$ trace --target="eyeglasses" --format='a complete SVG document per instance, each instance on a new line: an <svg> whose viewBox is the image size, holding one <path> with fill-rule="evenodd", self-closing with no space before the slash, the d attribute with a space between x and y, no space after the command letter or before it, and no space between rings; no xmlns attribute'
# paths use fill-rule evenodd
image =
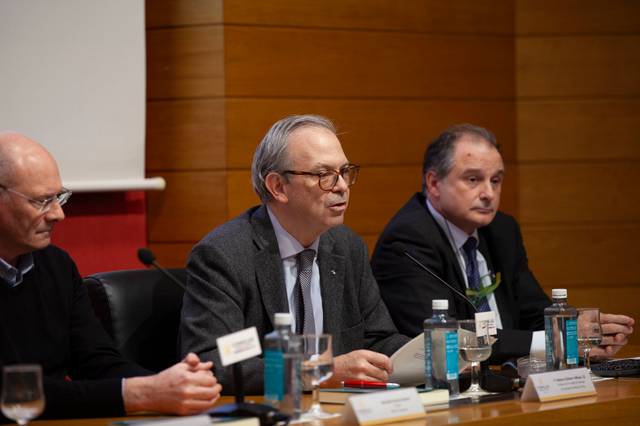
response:
<svg viewBox="0 0 640 426"><path fill-rule="evenodd" d="M320 172L311 172L287 170L282 172L284 174L303 175L314 176L318 178L319 187L324 191L332 191L338 181L340 175L348 186L352 186L356 181L360 167L359 165L349 164L342 167L338 170L334 169Z"/></svg>
<svg viewBox="0 0 640 426"><path fill-rule="evenodd" d="M53 202L58 202L59 205L62 206L69 200L73 192L65 188L62 188L62 191L55 195L54 196L42 199L36 199L28 196L20 192L4 186L0 184L0 188L5 190L29 201L33 205L38 208L40 213L44 213L48 212L51 208Z"/></svg>

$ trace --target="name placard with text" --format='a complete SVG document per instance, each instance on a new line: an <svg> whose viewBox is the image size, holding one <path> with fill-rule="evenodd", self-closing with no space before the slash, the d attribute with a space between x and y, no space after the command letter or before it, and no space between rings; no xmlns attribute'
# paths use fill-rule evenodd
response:
<svg viewBox="0 0 640 426"><path fill-rule="evenodd" d="M412 387L394 390L386 390L378 392L352 396L348 398L348 402L346 408L345 420L355 416L360 426L367 426L413 419L425 418L426 414L423 405L416 389Z"/></svg>
<svg viewBox="0 0 640 426"><path fill-rule="evenodd" d="M522 401L537 401L544 402L595 395L596 393L589 371L585 368L578 368L576 369L568 369L529 375L521 398Z"/></svg>

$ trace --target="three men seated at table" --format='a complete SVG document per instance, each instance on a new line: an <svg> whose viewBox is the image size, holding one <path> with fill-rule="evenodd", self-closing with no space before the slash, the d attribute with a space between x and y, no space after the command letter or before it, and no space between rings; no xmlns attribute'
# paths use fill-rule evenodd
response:
<svg viewBox="0 0 640 426"><path fill-rule="evenodd" d="M220 367L216 337L254 325L261 337L272 331L275 312L293 312L293 327L297 333L331 333L334 338L334 383L347 379L386 381L393 368L388 356L421 331L423 320L431 315L431 299L448 298L451 314L459 318L472 316L472 309L442 284L416 267L397 248L397 242L459 291L481 291L500 272L498 288L477 300L477 310L495 310L500 330L493 361L544 351L543 310L550 302L529 269L519 228L514 219L497 211L505 168L493 134L477 126L459 125L446 130L427 149L423 166L424 188L399 211L382 234L372 258L373 274L364 241L342 223L360 166L348 162L331 121L318 115L289 116L275 123L257 147L252 164L253 187L263 203L212 231L195 246L188 260L188 279L182 314L180 346L185 360L155 375L122 358L94 316L74 263L64 251L50 245L51 229L65 217L61 207L71 195L62 186L56 162L47 151L35 142L14 132L0 135L0 364L35 362L43 366L48 416L110 416L144 410L183 414L203 411L214 404L222 390L233 392L229 371ZM591 353L595 356L611 356L626 342L635 322L627 316L602 314L605 342ZM263 360L256 358L244 362L245 393L262 393Z"/></svg>

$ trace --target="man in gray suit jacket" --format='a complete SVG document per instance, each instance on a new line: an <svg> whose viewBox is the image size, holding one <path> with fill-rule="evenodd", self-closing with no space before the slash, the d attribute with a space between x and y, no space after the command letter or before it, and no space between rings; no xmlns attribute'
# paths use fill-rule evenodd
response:
<svg viewBox="0 0 640 426"><path fill-rule="evenodd" d="M230 372L222 370L215 339L232 331L255 326L261 337L273 330L273 317L276 312L292 312L294 330L301 332L329 333L333 335L334 363L334 382L347 379L387 380L392 368L388 356L407 342L408 338L398 333L381 298L369 265L367 251L363 240L342 224L349 198L350 186L355 183L359 167L348 162L331 122L322 116L289 116L274 124L257 147L252 164L253 187L263 203L211 232L195 246L189 258L187 284L191 291L185 294L181 325L181 348L184 353L193 351L206 360L214 360L216 375L227 393L233 391ZM245 392L253 394L262 393L263 359L254 358L243 363ZM203 302L224 320L224 324L201 306Z"/></svg>

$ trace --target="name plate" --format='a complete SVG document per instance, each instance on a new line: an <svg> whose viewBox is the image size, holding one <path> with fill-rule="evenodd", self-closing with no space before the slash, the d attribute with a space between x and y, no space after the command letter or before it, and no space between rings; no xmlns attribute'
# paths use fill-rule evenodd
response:
<svg viewBox="0 0 640 426"><path fill-rule="evenodd" d="M578 368L576 369L568 369L529 375L521 398L522 401L537 401L544 402L595 395L596 392L588 370L585 368Z"/></svg>
<svg viewBox="0 0 640 426"><path fill-rule="evenodd" d="M346 408L347 412L345 416L346 419L355 417L360 425L364 426L381 424L406 420L424 418L426 414L417 390L412 387L394 390L387 390L359 395L354 395L348 398Z"/></svg>
<svg viewBox="0 0 640 426"><path fill-rule="evenodd" d="M496 316L495 311L487 311L485 312L481 312L475 313L476 329L476 333L478 337L487 335L493 336L497 335ZM488 328L488 334L486 329Z"/></svg>
<svg viewBox="0 0 640 426"><path fill-rule="evenodd" d="M223 366L227 366L246 359L259 355L261 352L261 348L256 327L251 327L246 329L220 337L216 340L221 360Z"/></svg>

